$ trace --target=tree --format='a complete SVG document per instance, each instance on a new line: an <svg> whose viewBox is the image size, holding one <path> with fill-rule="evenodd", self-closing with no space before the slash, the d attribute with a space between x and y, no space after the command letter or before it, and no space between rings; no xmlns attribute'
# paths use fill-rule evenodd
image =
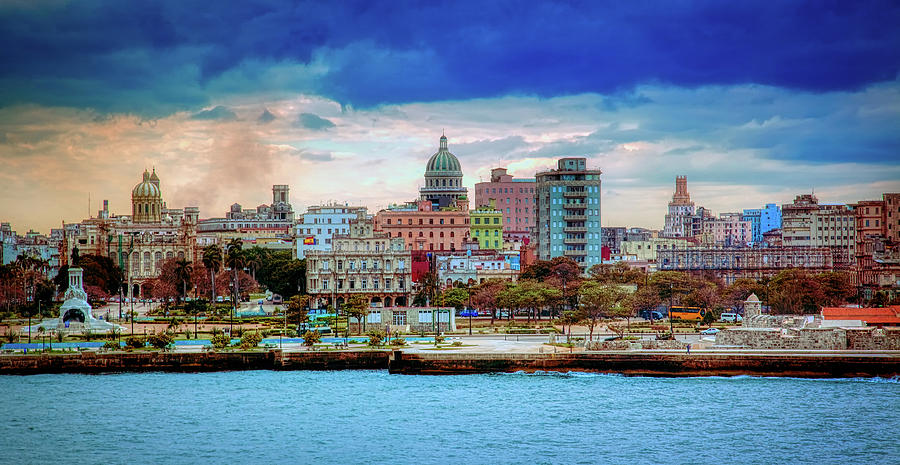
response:
<svg viewBox="0 0 900 465"><path fill-rule="evenodd" d="M472 292L472 302L475 307L481 310L489 311L491 315L492 326L497 315L498 303L498 295L502 290L506 288L506 282L498 279L490 279L480 284L469 291Z"/></svg>
<svg viewBox="0 0 900 465"><path fill-rule="evenodd" d="M186 303L185 310L188 315L194 316L194 333L196 339L197 337L197 333L198 319L199 313L207 309L209 303L204 299L196 299Z"/></svg>
<svg viewBox="0 0 900 465"><path fill-rule="evenodd" d="M237 309L240 301L240 289L238 279L238 274L243 268L245 263L245 259L242 247L243 243L240 238L233 238L228 244L225 259L225 265L233 270L233 279L232 283L233 295L233 304L235 309Z"/></svg>
<svg viewBox="0 0 900 465"><path fill-rule="evenodd" d="M464 308L469 298L469 294L467 290L462 288L453 288L445 291L443 301L444 305L454 307L455 310L460 310Z"/></svg>
<svg viewBox="0 0 900 465"><path fill-rule="evenodd" d="M211 297L210 302L214 304L216 300L215 276L218 272L222 263L222 248L215 244L211 244L203 249L202 265L209 271L211 284Z"/></svg>
<svg viewBox="0 0 900 465"><path fill-rule="evenodd" d="M849 274L845 272L826 272L815 276L820 284L822 291L822 297L821 306L839 306L856 299L857 289L852 285Z"/></svg>
<svg viewBox="0 0 900 465"><path fill-rule="evenodd" d="M174 273L176 278L182 285L183 292L180 297L183 299L187 299L187 284L190 279L192 271L193 271L192 262L182 258L175 261Z"/></svg>
<svg viewBox="0 0 900 465"><path fill-rule="evenodd" d="M369 301L365 296L359 295L353 295L345 305L344 309L348 316L356 318L358 322L358 327L364 324L364 319L369 313ZM361 328L360 333L364 332L364 327Z"/></svg>
<svg viewBox="0 0 900 465"><path fill-rule="evenodd" d="M83 283L85 287L90 286L96 286L102 290L108 295L113 295L118 294L123 281L123 277L121 269L109 257L94 255L83 255L79 257L78 264L83 270ZM65 290L68 286L68 272L69 266L66 265L61 267L54 281L59 290Z"/></svg>
<svg viewBox="0 0 900 465"><path fill-rule="evenodd" d="M779 314L812 314L819 312L819 304L825 299L819 282L813 275L806 271L798 269L788 269L780 272L769 282L769 302L772 313Z"/></svg>
<svg viewBox="0 0 900 465"><path fill-rule="evenodd" d="M309 295L294 295L285 303L285 317L288 323L292 325L299 325L307 321L308 317L308 312L306 308L309 300Z"/></svg>
<svg viewBox="0 0 900 465"><path fill-rule="evenodd" d="M562 297L562 291L545 283L529 280L520 280L514 288L517 295L515 302L519 308L524 308L529 310L528 322L534 316L535 320L539 320L541 311L547 306L557 304Z"/></svg>
<svg viewBox="0 0 900 465"><path fill-rule="evenodd" d="M422 275L418 283L418 290L414 298L414 305L419 306L436 305L439 295L441 287L437 273L433 271L429 271Z"/></svg>
<svg viewBox="0 0 900 465"><path fill-rule="evenodd" d="M626 262L620 261L613 264L598 264L591 267L588 271L589 276L594 280L606 284L629 284L642 285L646 283L647 278L647 274L639 269L632 268Z"/></svg>
<svg viewBox="0 0 900 465"><path fill-rule="evenodd" d="M303 340L304 339L303 343L306 347L310 349L314 348L314 345L320 341L321 337L320 332L308 330L302 336Z"/></svg>
<svg viewBox="0 0 900 465"><path fill-rule="evenodd" d="M657 292L652 288L648 286L645 286L640 288L635 292L630 295L626 304L630 306L635 315L647 311L650 315L650 320L652 325L653 317L652 313L660 305L661 301Z"/></svg>
<svg viewBox="0 0 900 465"><path fill-rule="evenodd" d="M602 284L593 281L587 281L582 284L579 290L580 301L581 305L580 309L582 317L589 329L589 339L592 340L594 329L602 318L610 316L614 310L626 297L626 294L618 285Z"/></svg>

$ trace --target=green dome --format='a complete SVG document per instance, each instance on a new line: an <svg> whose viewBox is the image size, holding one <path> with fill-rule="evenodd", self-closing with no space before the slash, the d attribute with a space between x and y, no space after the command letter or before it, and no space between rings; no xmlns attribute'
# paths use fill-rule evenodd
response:
<svg viewBox="0 0 900 465"><path fill-rule="evenodd" d="M440 172L449 174L452 173L461 175L461 168L458 159L447 149L447 138L442 135L440 139L440 146L439 151L432 155L427 164L426 172Z"/></svg>

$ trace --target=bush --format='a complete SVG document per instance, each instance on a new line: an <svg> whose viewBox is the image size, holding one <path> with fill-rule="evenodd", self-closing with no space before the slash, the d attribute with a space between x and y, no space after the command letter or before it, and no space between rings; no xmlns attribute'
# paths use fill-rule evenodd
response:
<svg viewBox="0 0 900 465"><path fill-rule="evenodd" d="M382 345L385 337L383 332L378 330L372 330L367 333L368 339L368 345L373 347Z"/></svg>
<svg viewBox="0 0 900 465"><path fill-rule="evenodd" d="M161 332L148 336L147 340L150 344L152 346L158 349L163 349L174 343L174 336L167 332Z"/></svg>
<svg viewBox="0 0 900 465"><path fill-rule="evenodd" d="M391 346L401 347L406 345L406 340L402 338L392 338L390 342Z"/></svg>
<svg viewBox="0 0 900 465"><path fill-rule="evenodd" d="M184 332L186 339L191 339L193 334L193 332L189 329L185 329Z"/></svg>
<svg viewBox="0 0 900 465"><path fill-rule="evenodd" d="M436 335L434 338L436 344L439 344L444 342L445 341L445 337L441 335Z"/></svg>
<svg viewBox="0 0 900 465"><path fill-rule="evenodd" d="M240 338L242 338L244 333L244 331L242 327L238 326L237 328L234 328L233 333L233 337Z"/></svg>
<svg viewBox="0 0 900 465"><path fill-rule="evenodd" d="M303 344L310 348L312 347L321 340L321 334L316 331L306 331L302 336L304 340Z"/></svg>
<svg viewBox="0 0 900 465"><path fill-rule="evenodd" d="M457 341L452 342L452 344L451 345L455 347L459 347L463 345L462 341L457 340Z"/></svg>
<svg viewBox="0 0 900 465"><path fill-rule="evenodd" d="M120 344L118 342L112 341L106 341L102 347L102 349L107 350L120 350L121 348Z"/></svg>
<svg viewBox="0 0 900 465"><path fill-rule="evenodd" d="M214 348L218 349L222 349L228 347L230 343L230 337L226 336L223 332L217 332L209 339Z"/></svg>
<svg viewBox="0 0 900 465"><path fill-rule="evenodd" d="M242 337L241 336L240 347L243 349L250 349L258 346L262 340L262 336L257 332L248 332L250 331L244 333Z"/></svg>
<svg viewBox="0 0 900 465"><path fill-rule="evenodd" d="M130 348L135 349L143 348L145 345L145 341L143 337L137 336L128 336L125 340L126 347Z"/></svg>

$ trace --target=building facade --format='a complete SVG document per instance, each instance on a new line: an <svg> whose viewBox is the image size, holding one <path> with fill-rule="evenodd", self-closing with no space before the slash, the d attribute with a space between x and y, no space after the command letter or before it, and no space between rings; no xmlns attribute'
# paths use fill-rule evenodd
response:
<svg viewBox="0 0 900 465"><path fill-rule="evenodd" d="M487 249L502 250L504 247L503 223L502 225L503 216L502 212L494 207L495 201L493 199L488 206L480 206L475 209L470 211L470 238L474 241L478 242L480 249L487 250Z"/></svg>
<svg viewBox="0 0 900 465"><path fill-rule="evenodd" d="M820 204L817 198L811 194L804 194L796 197L793 203L782 206L782 242L784 247L826 247L832 250L834 257L834 266L839 269L846 269L854 264L856 260L856 245L857 239L855 214L846 205L836 204Z"/></svg>
<svg viewBox="0 0 900 465"><path fill-rule="evenodd" d="M333 234L331 251L317 250L307 250L307 291L311 298L309 308L320 309L330 305L339 309L355 295L365 296L371 307L402 307L408 305L412 285L411 270L411 255L403 240L375 230L373 221L366 218L364 211L360 211L356 220L348 224L348 234Z"/></svg>
<svg viewBox="0 0 900 465"><path fill-rule="evenodd" d="M589 267L602 262L601 251L602 244L601 225L601 170L587 170L586 158L563 158L558 160L557 169L536 173L535 198L537 213L537 223L535 233L537 259L548 260L558 256L566 256L571 258L583 267Z"/></svg>
<svg viewBox="0 0 900 465"><path fill-rule="evenodd" d="M747 209L743 210L743 219L751 222L752 238L752 243L758 244L763 242L763 234L772 230L781 228L781 209L775 204L766 204L765 207L758 209Z"/></svg>
<svg viewBox="0 0 900 465"><path fill-rule="evenodd" d="M749 245L752 241L752 225L750 221L744 220L742 215L738 213L723 213L717 218L703 223L702 234L710 240L713 244L729 247L743 247Z"/></svg>
<svg viewBox="0 0 900 465"><path fill-rule="evenodd" d="M738 279L745 278L757 280L775 275L782 270L793 268L800 268L815 273L834 270L831 248L823 247L722 248L694 247L690 248L661 250L657 251L657 270L662 271L681 271L699 275L710 273L722 279L729 285Z"/></svg>
<svg viewBox="0 0 900 465"><path fill-rule="evenodd" d="M393 206L380 211L376 214L374 222L376 230L386 232L391 238L403 238L407 250L422 251L447 251L464 250L464 245L468 239L470 227L470 220L467 200L461 197L447 207L436 209L431 201L420 200L400 206Z"/></svg>
<svg viewBox="0 0 900 465"><path fill-rule="evenodd" d="M495 202L495 206L502 214L503 233L507 241L521 242L529 238L535 224L536 213L534 208L535 186L535 179L516 179L509 175L505 168L493 168L491 172L491 182L480 182L475 185L475 207L491 205L491 201Z"/></svg>
<svg viewBox="0 0 900 465"><path fill-rule="evenodd" d="M332 234L348 234L350 222L355 221L361 214L367 216L367 207L334 204L318 206L310 206L300 218L294 229L295 243L294 258L304 259L308 250L328 251L332 249Z"/></svg>

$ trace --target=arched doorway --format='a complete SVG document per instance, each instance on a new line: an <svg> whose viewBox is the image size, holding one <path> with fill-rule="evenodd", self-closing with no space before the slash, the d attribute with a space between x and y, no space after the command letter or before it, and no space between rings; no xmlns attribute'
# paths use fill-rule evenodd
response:
<svg viewBox="0 0 900 465"><path fill-rule="evenodd" d="M64 314L63 318L63 322L66 323L72 321L83 323L85 322L85 316L82 310L78 309L70 309Z"/></svg>
<svg viewBox="0 0 900 465"><path fill-rule="evenodd" d="M393 302L391 297L385 297L384 302L384 307L391 307Z"/></svg>
<svg viewBox="0 0 900 465"><path fill-rule="evenodd" d="M407 306L407 298L404 296L400 296L395 299L395 306L399 307L403 307Z"/></svg>

